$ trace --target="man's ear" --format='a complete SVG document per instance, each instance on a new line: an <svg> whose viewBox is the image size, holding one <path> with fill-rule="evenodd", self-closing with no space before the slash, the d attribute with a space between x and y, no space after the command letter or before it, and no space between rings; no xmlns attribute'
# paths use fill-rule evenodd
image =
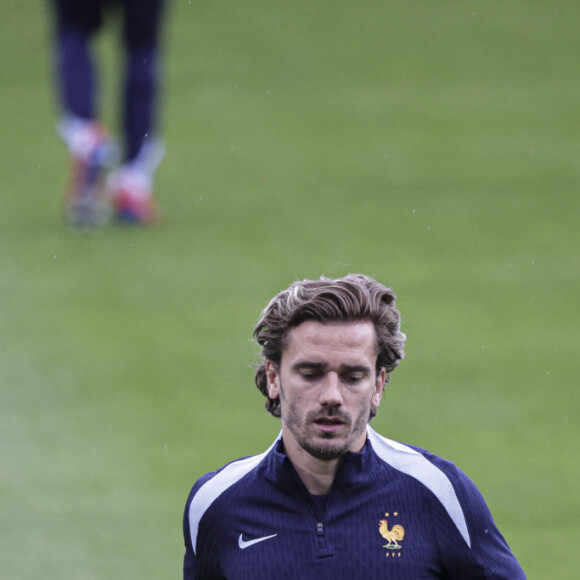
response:
<svg viewBox="0 0 580 580"><path fill-rule="evenodd" d="M271 361L267 359L265 370L266 368L267 385L268 395L270 399L277 399L280 395L280 380L278 367Z"/></svg>
<svg viewBox="0 0 580 580"><path fill-rule="evenodd" d="M377 374L375 382L375 389L372 398L372 406L377 409L380 405L385 386L386 378L386 371L383 366Z"/></svg>

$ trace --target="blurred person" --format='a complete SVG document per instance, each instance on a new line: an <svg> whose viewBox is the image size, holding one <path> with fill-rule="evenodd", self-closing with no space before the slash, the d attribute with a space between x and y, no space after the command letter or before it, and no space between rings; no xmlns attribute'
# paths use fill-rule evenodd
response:
<svg viewBox="0 0 580 580"><path fill-rule="evenodd" d="M405 339L393 291L369 277L355 274L336 279L307 280L296 282L271 300L254 329L254 337L261 348L261 362L256 371L255 382L266 399L266 409L281 420L282 430L275 442L262 454L234 461L196 481L189 496L184 513L184 579L359 579L382 578L405 579L525 579L525 575L494 522L485 501L473 482L453 464L417 447L393 441L378 434L368 424L378 410L386 383L404 356Z"/></svg>
<svg viewBox="0 0 580 580"><path fill-rule="evenodd" d="M67 147L71 158L70 178L65 198L66 217L72 226L87 228L106 223L113 209L118 219L125 222L148 225L154 223L158 217L158 210L153 198L153 184L155 172L163 154L163 144L156 136L159 88L159 59L160 39L165 0L52 0L55 26L54 44L61 111L61 118L57 126L57 131ZM123 138L121 147L117 147L98 118L98 76L92 41L102 26L109 9L122 11L121 35L123 66L123 94L120 100ZM110 173L105 185L104 172L120 161L120 166Z"/></svg>

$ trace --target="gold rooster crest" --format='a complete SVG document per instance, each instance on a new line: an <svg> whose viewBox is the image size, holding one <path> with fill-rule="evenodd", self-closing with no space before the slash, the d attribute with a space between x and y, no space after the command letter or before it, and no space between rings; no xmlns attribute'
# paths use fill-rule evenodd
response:
<svg viewBox="0 0 580 580"><path fill-rule="evenodd" d="M382 547L391 550L401 550L401 545L397 542L403 541L405 533L404 527L398 524L393 525L391 529L388 528L388 520L384 519L379 522L379 531L381 535L388 543ZM384 515L389 517L389 512ZM396 512L392 515L398 515Z"/></svg>

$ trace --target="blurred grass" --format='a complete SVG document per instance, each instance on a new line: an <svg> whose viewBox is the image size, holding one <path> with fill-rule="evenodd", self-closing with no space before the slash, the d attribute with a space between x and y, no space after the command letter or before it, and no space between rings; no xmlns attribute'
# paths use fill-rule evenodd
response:
<svg viewBox="0 0 580 580"><path fill-rule="evenodd" d="M263 451L280 426L265 413L251 377L256 350L249 340L255 319L269 298L296 278L364 271L395 287L408 336L408 358L394 374L376 428L387 436L420 445L457 462L480 486L500 526L530 578L576 578L578 566L578 464L572 458L580 442L575 358L577 347L579 129L577 25L580 9L576 2L366 2L176 2L169 13L163 122L168 152L159 172L158 198L165 212L160 227L148 232L111 227L97 236L72 236L60 222L60 197L66 181L66 153L54 135L55 109L50 72L48 3L0 5L0 47L4 55L0 153L3 181L0 197L0 410L1 576L9 578L179 578L182 554L181 513L190 486L199 475L237 457ZM106 78L104 118L115 128L117 80ZM110 33L99 40L106 71L117 71L116 46Z"/></svg>

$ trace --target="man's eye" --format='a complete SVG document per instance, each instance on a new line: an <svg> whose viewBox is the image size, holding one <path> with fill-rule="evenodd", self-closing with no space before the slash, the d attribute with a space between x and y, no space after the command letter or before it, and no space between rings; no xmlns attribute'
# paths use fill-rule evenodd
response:
<svg viewBox="0 0 580 580"><path fill-rule="evenodd" d="M360 381L364 378L359 374L356 374L352 375L347 375L345 378L345 382L346 382L351 385L360 383Z"/></svg>

